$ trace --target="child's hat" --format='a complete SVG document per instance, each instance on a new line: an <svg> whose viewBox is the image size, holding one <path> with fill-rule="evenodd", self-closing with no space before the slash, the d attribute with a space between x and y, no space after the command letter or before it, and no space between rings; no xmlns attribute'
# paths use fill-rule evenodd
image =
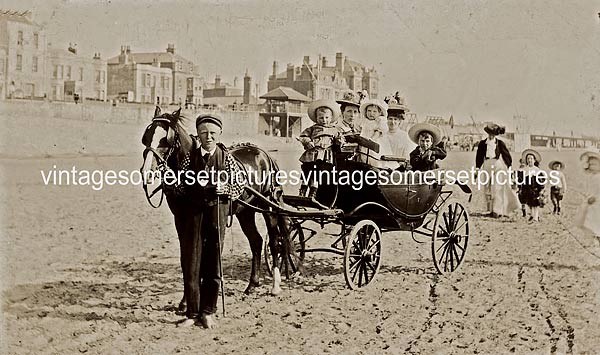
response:
<svg viewBox="0 0 600 355"><path fill-rule="evenodd" d="M418 144L418 140L420 133L427 132L431 134L433 138L433 146L437 145L441 141L442 133L440 128L432 124L428 123L417 123L410 128L408 132L409 137L413 142Z"/></svg>
<svg viewBox="0 0 600 355"><path fill-rule="evenodd" d="M527 156L529 155L533 155L537 163L541 162L541 157L540 153L533 149L526 149L522 152L521 157L526 164L527 162Z"/></svg>
<svg viewBox="0 0 600 355"><path fill-rule="evenodd" d="M367 99L361 103L360 110L362 116L365 116L367 107L373 105L377 107L381 110L381 115L387 117L387 115L388 105L384 102L380 100L376 99Z"/></svg>
<svg viewBox="0 0 600 355"><path fill-rule="evenodd" d="M558 160L555 160L551 161L548 165L548 166L550 169L554 169L554 165L556 164L560 164L561 168L564 168L564 163L561 161Z"/></svg>
<svg viewBox="0 0 600 355"><path fill-rule="evenodd" d="M308 108L308 115L311 120L316 123L316 110L321 107L329 108L333 112L332 123L337 121L338 118L341 114L339 105L333 100L322 99L320 100L316 100L311 103Z"/></svg>

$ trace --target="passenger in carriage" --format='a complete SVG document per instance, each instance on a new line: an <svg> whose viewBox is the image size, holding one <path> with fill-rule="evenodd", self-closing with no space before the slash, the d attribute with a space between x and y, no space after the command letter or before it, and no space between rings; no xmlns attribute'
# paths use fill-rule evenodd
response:
<svg viewBox="0 0 600 355"><path fill-rule="evenodd" d="M394 104L395 100L391 99L389 104L387 121L388 131L386 135L390 148L391 155L396 158L403 158L409 161L410 157L410 152L416 148L417 144L413 143L405 130L401 126L405 118L405 113L407 109L403 104ZM388 162L396 164L389 164L388 167L393 168L398 168L398 162ZM400 164L404 166L408 164Z"/></svg>
<svg viewBox="0 0 600 355"><path fill-rule="evenodd" d="M410 153L410 164L413 171L425 171L440 168L435 161L444 159L447 154L445 150L438 145L441 140L441 131L437 126L427 123L418 123L411 127L408 133L410 139L419 145Z"/></svg>
<svg viewBox="0 0 600 355"><path fill-rule="evenodd" d="M335 101L340 105L342 118L337 125L341 130L343 135L344 134L360 133L359 118L360 120L360 105L358 102L358 98L353 92L349 91L343 95L343 99Z"/></svg>
<svg viewBox="0 0 600 355"><path fill-rule="evenodd" d="M312 102L308 109L309 118L316 123L303 131L298 139L302 144L305 150L300 158L302 171L306 179L310 176L309 185L301 185L299 196L304 196L309 193L308 197L315 198L318 186L317 176L310 172L312 171L331 170L333 168L334 156L333 145L341 140L341 128L335 124L341 114L339 106L335 101L329 100L318 100Z"/></svg>
<svg viewBox="0 0 600 355"><path fill-rule="evenodd" d="M360 136L371 140L379 145L379 154L365 147L360 146L357 161L363 162L376 167L380 166L379 161L380 155L390 155L390 149L387 139L382 138L387 129L387 115L388 105L382 101L374 99L364 100L360 107L361 119L361 127Z"/></svg>

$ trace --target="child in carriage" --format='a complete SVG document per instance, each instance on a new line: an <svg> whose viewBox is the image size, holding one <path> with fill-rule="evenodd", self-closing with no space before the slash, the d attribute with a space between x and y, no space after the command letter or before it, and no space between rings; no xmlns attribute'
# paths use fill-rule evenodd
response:
<svg viewBox="0 0 600 355"><path fill-rule="evenodd" d="M549 163L549 167L552 171L556 171L558 175L558 184L554 184L551 186L550 195L553 206L553 213L559 215L560 215L561 211L561 201L563 198L567 188L566 179L564 174L562 171L565 165L560 161L556 160Z"/></svg>
<svg viewBox="0 0 600 355"><path fill-rule="evenodd" d="M379 152L377 153L365 147L359 147L357 161L365 163L376 167L380 166L379 159L381 155L388 155L392 152L386 139L382 138L387 129L387 113L388 105L382 101L374 99L369 99L362 102L360 107L361 119L361 127L360 136L370 140L379 145Z"/></svg>
<svg viewBox="0 0 600 355"><path fill-rule="evenodd" d="M409 130L408 134L411 140L419 145L410 153L410 161L411 169L415 171L425 171L439 168L439 167L436 161L444 159L447 155L445 149L437 145L440 143L442 134L440 129L436 126L428 123L419 123L412 126Z"/></svg>
<svg viewBox="0 0 600 355"><path fill-rule="evenodd" d="M304 176L303 182L308 181L308 185L302 183L299 195L304 196L309 193L308 197L315 198L318 186L317 177L314 173L323 170L330 170L333 168L334 156L333 147L341 138L341 131L340 127L335 125L340 114L339 106L335 101L329 100L318 100L312 102L308 109L308 116L315 124L309 127L303 131L298 139L302 144L305 150L300 158L301 166Z"/></svg>

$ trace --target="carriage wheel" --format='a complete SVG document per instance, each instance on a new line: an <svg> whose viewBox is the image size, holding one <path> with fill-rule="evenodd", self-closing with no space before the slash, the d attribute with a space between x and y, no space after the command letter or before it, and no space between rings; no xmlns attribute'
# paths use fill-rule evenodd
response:
<svg viewBox="0 0 600 355"><path fill-rule="evenodd" d="M344 258L344 272L347 285L354 290L368 285L375 277L380 268L381 254L381 232L377 225L371 220L362 220L354 226L347 237Z"/></svg>
<svg viewBox="0 0 600 355"><path fill-rule="evenodd" d="M278 246L279 253L278 258L278 264L282 273L288 278L297 272L299 265L303 262L305 255L305 238L302 226L298 223L293 223L290 229L289 245L294 245L295 253L290 253L289 247L282 245ZM269 245L268 235L265 241L263 250L268 273L272 278L272 257Z"/></svg>
<svg viewBox="0 0 600 355"><path fill-rule="evenodd" d="M469 217L468 213L462 204L458 202L449 202L441 206L437 214L432 237L432 253L434 264L438 272L442 274L450 273L456 270L461 264L464 259L467 249L469 234Z"/></svg>

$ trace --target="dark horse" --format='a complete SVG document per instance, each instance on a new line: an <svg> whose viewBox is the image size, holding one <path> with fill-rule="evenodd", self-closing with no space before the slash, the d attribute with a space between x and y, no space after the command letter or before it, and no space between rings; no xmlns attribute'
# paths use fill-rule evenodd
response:
<svg viewBox="0 0 600 355"><path fill-rule="evenodd" d="M142 173L145 177L148 172L170 169L176 174L180 171L187 171L189 166L191 152L194 147L194 138L189 135L180 123L180 109L172 113L162 113L157 106L152 121L145 131L141 142L145 145ZM233 205L231 210L238 220L242 230L249 242L252 253L252 268L249 283L244 293L250 294L255 287L259 286L261 255L263 244L263 239L257 229L255 218L256 210L250 206L262 207L259 202L246 191ZM253 145L238 145L227 149L245 172L252 171L261 174L273 174L279 169L275 161L263 150ZM277 258L279 246L284 235L287 239L289 232L289 222L286 218L267 213L262 213L267 227L269 239L269 246L273 259L273 285L271 292L274 296L281 292L280 284L281 280ZM162 189L161 196L161 203L164 192L170 209L174 216L176 229L181 242L182 234L186 232L183 209L190 207L188 200L195 198L191 193L186 191L184 186L172 187L162 184L149 194L145 183L144 188L149 201L152 205L151 197ZM274 180L260 179L261 184L254 183L251 187L266 197L270 197L280 189L274 184Z"/></svg>

